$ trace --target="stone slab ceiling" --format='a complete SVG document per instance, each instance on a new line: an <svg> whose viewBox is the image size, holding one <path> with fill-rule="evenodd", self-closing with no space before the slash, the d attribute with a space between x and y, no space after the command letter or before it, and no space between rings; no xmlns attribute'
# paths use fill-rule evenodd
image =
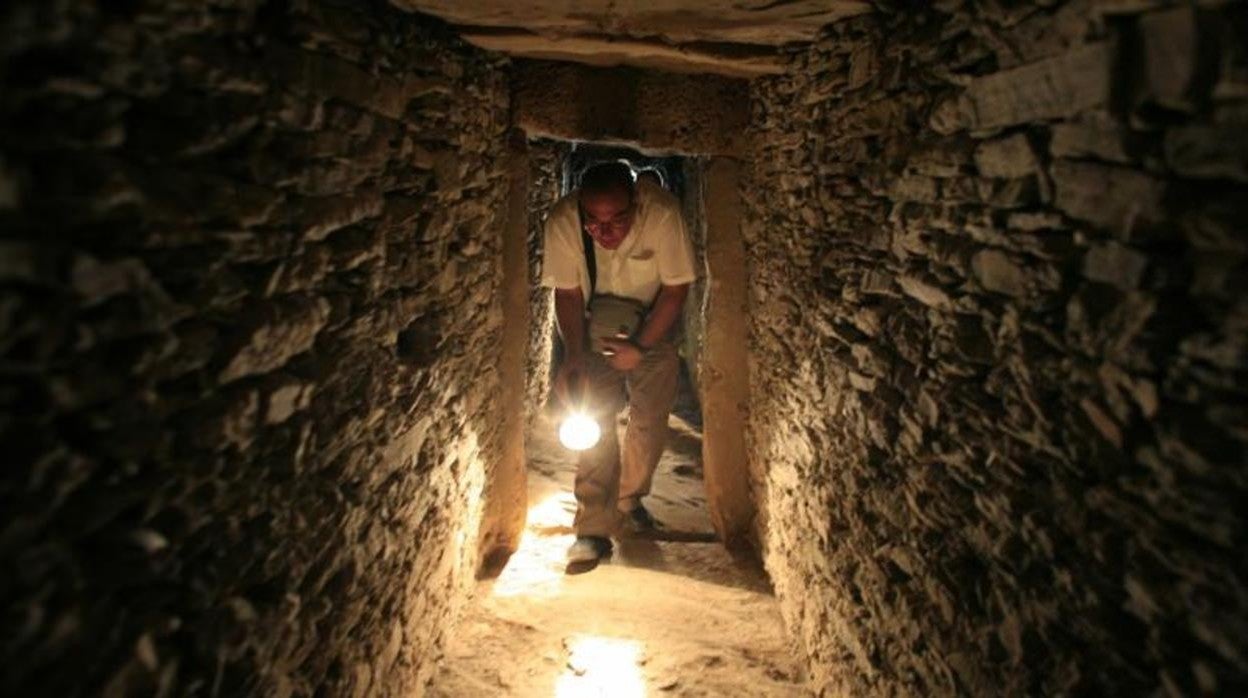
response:
<svg viewBox="0 0 1248 698"><path fill-rule="evenodd" d="M391 0L406 9L436 16L454 25L468 42L483 48L522 57L572 61L597 65L628 65L685 72L722 74L740 77L751 77L780 71L776 48L784 44L810 42L825 24L872 10L869 1L851 0Z"/></svg>

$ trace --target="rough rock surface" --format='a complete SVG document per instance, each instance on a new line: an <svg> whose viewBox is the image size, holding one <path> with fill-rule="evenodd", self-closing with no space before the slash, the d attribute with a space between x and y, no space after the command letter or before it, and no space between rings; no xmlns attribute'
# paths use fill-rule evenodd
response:
<svg viewBox="0 0 1248 698"><path fill-rule="evenodd" d="M513 73L513 119L531 137L547 137L568 140L623 144L649 153L736 154L744 150L744 138L748 121L748 82L719 76L693 76L630 68L595 68L567 63L517 60Z"/></svg>
<svg viewBox="0 0 1248 698"><path fill-rule="evenodd" d="M526 422L530 432L547 400L551 377L551 360L556 335L553 297L551 289L542 286L541 281L545 221L551 208L562 194L563 163L570 146L566 143L547 140L533 140L528 145L530 167L529 190L529 219L528 256L530 271L530 315L526 381Z"/></svg>
<svg viewBox="0 0 1248 698"><path fill-rule="evenodd" d="M499 236L507 188L499 163L507 121L506 75L499 64L431 24L379 2L193 2L53 3L21 0L0 9L0 91L0 348L5 466L0 473L0 604L5 630L0 694L31 696L413 695L431 674L450 619L472 581L480 492L496 457Z"/></svg>
<svg viewBox="0 0 1248 698"><path fill-rule="evenodd" d="M1245 5L1110 2L975 3L953 0L928 10L838 22L809 50L794 52L788 75L754 82L752 171L745 187L751 276L750 457L761 514L758 529L789 625L804 645L816 680L828 695L1237 695L1248 690L1248 584L1244 563L1248 485L1248 246L1242 134L1248 123Z"/></svg>

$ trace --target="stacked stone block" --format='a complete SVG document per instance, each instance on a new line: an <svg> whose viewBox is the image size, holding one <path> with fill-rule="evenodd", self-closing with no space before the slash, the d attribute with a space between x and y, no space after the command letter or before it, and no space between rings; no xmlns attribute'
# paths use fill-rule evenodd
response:
<svg viewBox="0 0 1248 698"><path fill-rule="evenodd" d="M757 528L789 622L828 695L1235 695L1248 689L1248 577L1244 564L1248 486L1248 233L1248 41L1243 3L987 2L948 0L919 9L907 6L836 24L809 50L794 51L788 74L754 83L751 170L745 189L751 276L751 387L750 458L761 514Z"/></svg>
<svg viewBox="0 0 1248 698"><path fill-rule="evenodd" d="M465 47L441 27L377 1L19 2L1 9L0 204L0 425L7 461L0 473L0 600L5 629L1 685L8 695L407 695L420 692L473 570L480 492L498 455L496 340L501 326L498 291L507 88L500 61Z"/></svg>

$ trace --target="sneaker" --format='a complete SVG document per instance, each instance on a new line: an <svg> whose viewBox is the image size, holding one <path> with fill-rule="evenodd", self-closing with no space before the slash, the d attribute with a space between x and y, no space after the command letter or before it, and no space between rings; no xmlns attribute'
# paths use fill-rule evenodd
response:
<svg viewBox="0 0 1248 698"><path fill-rule="evenodd" d="M594 536L579 536L567 551L567 560L571 563L579 563L596 561L610 554L612 547L611 541L607 538Z"/></svg>
<svg viewBox="0 0 1248 698"><path fill-rule="evenodd" d="M655 520L644 506L638 504L635 508L624 514L624 520L625 526L630 532L637 533L652 531L657 528L657 524Z"/></svg>

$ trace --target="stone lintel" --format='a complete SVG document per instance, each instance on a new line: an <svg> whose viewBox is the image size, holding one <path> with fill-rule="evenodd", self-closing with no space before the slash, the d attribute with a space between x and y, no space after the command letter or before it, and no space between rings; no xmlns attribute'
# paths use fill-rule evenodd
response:
<svg viewBox="0 0 1248 698"><path fill-rule="evenodd" d="M741 80L709 75L693 76L630 68L596 68L568 63L537 61L517 61L514 72L513 119L529 136L625 144L646 152L700 155L734 155L743 152L748 115L748 82Z"/></svg>
<svg viewBox="0 0 1248 698"><path fill-rule="evenodd" d="M461 36L468 42L486 50L501 52L516 57L576 62L603 67L626 65L683 73L707 73L742 78L750 78L784 72L781 56L772 49L758 49L741 46L715 46L666 43L662 41L601 36L546 36L522 30L498 30L475 28L461 28Z"/></svg>

